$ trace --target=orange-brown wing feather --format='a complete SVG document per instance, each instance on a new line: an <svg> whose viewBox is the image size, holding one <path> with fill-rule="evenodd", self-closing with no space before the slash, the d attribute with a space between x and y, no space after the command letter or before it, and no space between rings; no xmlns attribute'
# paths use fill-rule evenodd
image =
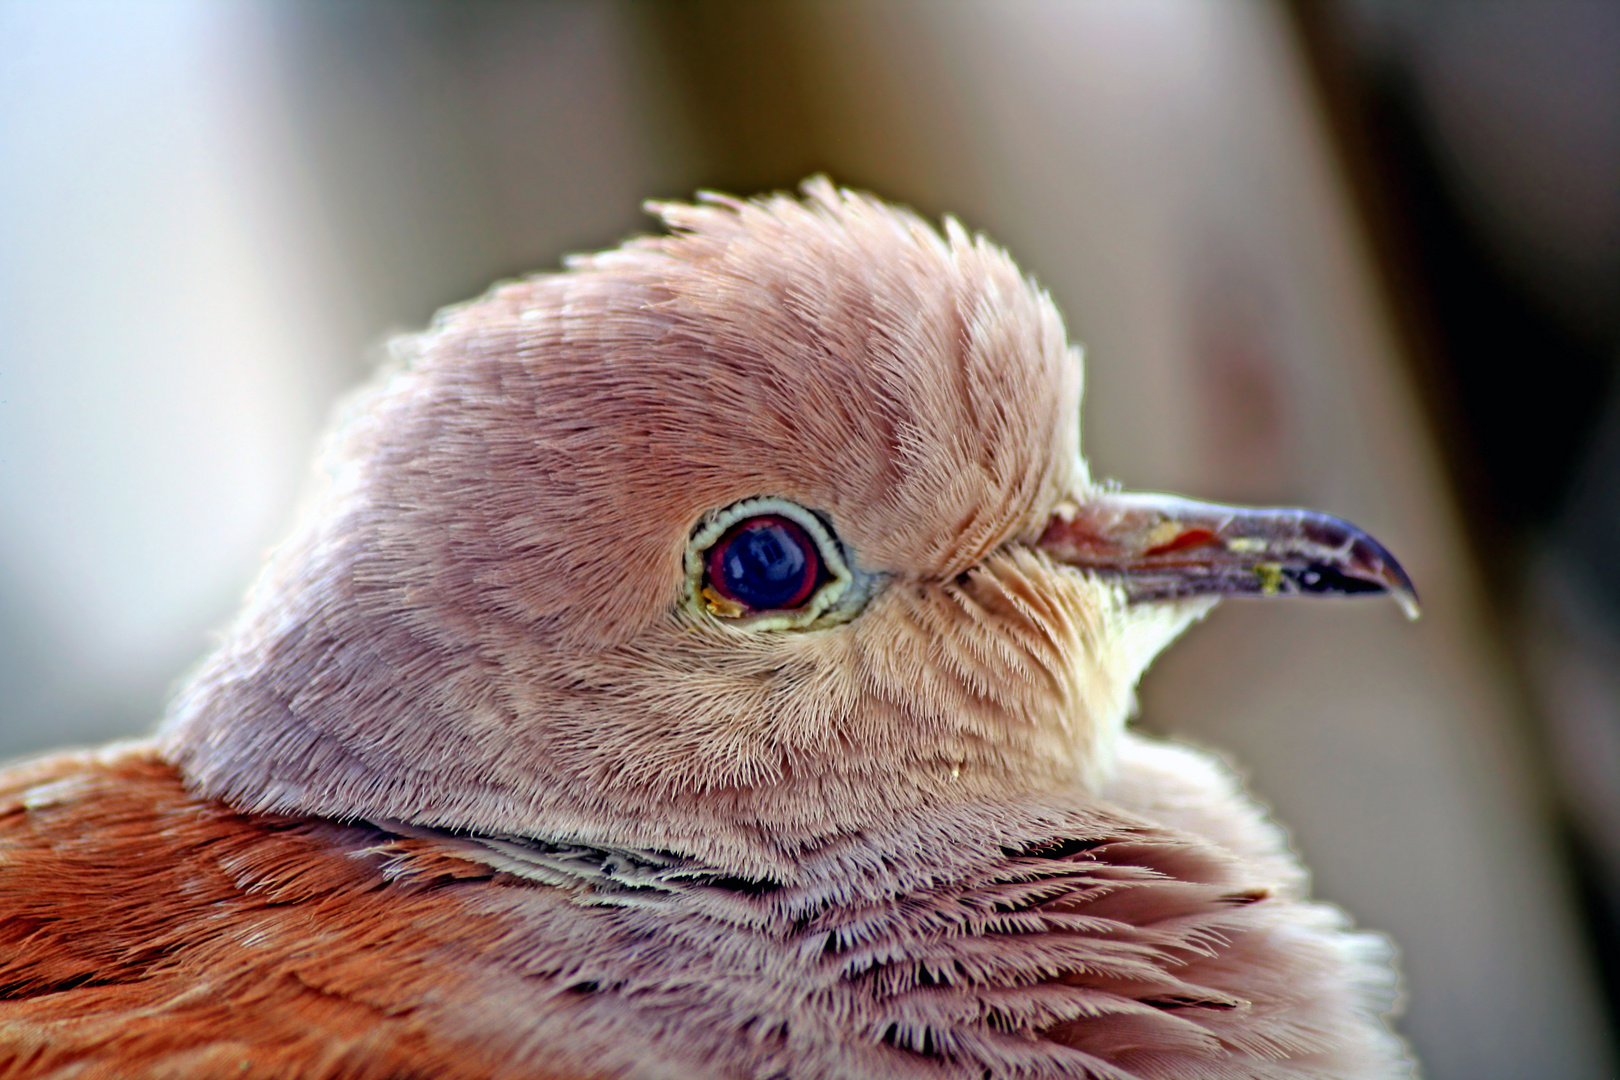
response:
<svg viewBox="0 0 1620 1080"><path fill-rule="evenodd" d="M498 1048L436 1031L434 1003L473 991L466 960L497 934L491 923L451 902L445 890L495 872L358 828L306 820L243 815L185 793L173 769L140 746L113 753L56 757L0 773L0 1077L111 1076L318 1078L490 1077L503 1075Z"/></svg>

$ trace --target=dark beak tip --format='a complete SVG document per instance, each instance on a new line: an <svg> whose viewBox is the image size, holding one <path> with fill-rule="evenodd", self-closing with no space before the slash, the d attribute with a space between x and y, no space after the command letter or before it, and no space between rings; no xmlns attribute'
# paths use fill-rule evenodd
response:
<svg viewBox="0 0 1620 1080"><path fill-rule="evenodd" d="M1409 621L1415 621L1421 617L1420 599L1415 585L1410 576L1397 559L1379 542L1347 522L1344 527L1357 531L1368 549L1368 579L1375 583L1395 601Z"/></svg>

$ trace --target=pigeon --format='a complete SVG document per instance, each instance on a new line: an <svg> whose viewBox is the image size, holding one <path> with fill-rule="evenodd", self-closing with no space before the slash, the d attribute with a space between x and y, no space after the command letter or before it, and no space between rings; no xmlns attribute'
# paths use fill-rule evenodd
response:
<svg viewBox="0 0 1620 1080"><path fill-rule="evenodd" d="M0 772L0 1076L36 1078L1058 1078L1197 1080L1400 1077L1414 1068L1388 1019L1398 993L1390 943L1309 896L1307 874L1276 824L1213 754L1128 731L1137 680L1155 654L1223 597L1388 595L1415 612L1413 584L1387 550L1348 522L1310 511L1236 508L1123 489L1092 479L1080 452L1081 357L1051 300L986 238L816 178L795 194L648 204L667 230L494 289L397 345L390 369L344 408L323 456L322 487L211 655L182 683L153 737L25 761Z"/></svg>

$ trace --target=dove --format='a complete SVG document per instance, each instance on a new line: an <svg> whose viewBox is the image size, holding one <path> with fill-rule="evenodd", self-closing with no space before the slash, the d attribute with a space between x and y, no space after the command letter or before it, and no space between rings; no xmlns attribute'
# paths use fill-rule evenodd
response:
<svg viewBox="0 0 1620 1080"><path fill-rule="evenodd" d="M1092 479L1080 451L1081 358L1051 300L990 240L816 179L799 194L649 205L668 230L494 289L399 344L394 368L346 406L324 453L323 489L267 565L219 646L182 684L153 737L14 764L0 774L0 1072L9 1077L1086 1078L1366 1078L1410 1075L1411 1065L1387 1018L1397 990L1389 943L1316 900L1280 829L1213 755L1129 731L1136 682L1155 654L1223 597L1390 595L1415 612L1413 584L1387 550L1351 524L1316 512L1229 507L1125 490Z"/></svg>

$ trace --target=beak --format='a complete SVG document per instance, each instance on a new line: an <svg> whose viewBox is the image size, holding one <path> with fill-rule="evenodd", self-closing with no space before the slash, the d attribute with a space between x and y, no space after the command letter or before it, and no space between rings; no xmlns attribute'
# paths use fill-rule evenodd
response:
<svg viewBox="0 0 1620 1080"><path fill-rule="evenodd" d="M1055 513L1035 546L1056 560L1119 581L1131 602L1206 596L1340 595L1388 593L1411 620L1419 616L1416 588L1393 556L1371 536L1342 519L1306 510L1241 508L1200 502L1167 495L1111 492L1100 494L1079 505L1069 504Z"/></svg>

